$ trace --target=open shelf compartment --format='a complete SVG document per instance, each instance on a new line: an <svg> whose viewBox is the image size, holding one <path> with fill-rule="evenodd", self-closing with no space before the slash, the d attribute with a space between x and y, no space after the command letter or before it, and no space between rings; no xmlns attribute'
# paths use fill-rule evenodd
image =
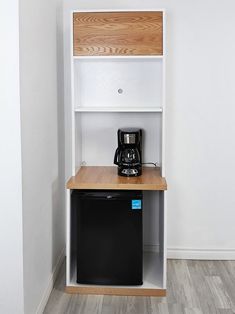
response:
<svg viewBox="0 0 235 314"><path fill-rule="evenodd" d="M67 265L66 288L66 292L70 293L91 294L98 294L140 296L166 296L166 279L165 240L164 200L165 191L153 191L144 191L143 202L144 202L143 213L143 248L144 252L143 259L143 285L137 286L124 286L104 285L78 284L76 279L77 269L76 257L78 253L76 245L76 217L75 209L68 204L70 209L67 222L67 226L69 227L69 231L67 234L67 256L66 261ZM69 196L72 190L67 190Z"/></svg>
<svg viewBox="0 0 235 314"><path fill-rule="evenodd" d="M119 111L125 111L126 108L132 109L132 111L151 111L149 110L157 111L162 107L163 101L163 60L159 58L153 59L154 58L144 59L118 58L108 59L110 58L101 59L97 58L93 59L73 59L73 82L74 107L75 111L88 111L106 108L111 111L113 109L118 108Z"/></svg>
<svg viewBox="0 0 235 314"><path fill-rule="evenodd" d="M113 166L114 154L118 144L117 137L117 133L118 129L127 127L134 128L138 128L142 129L142 162L144 163L153 162L162 167L162 113L140 112L107 112L103 113L99 112L78 112L75 116L75 142L74 148L75 154L73 155L74 161L74 170L80 168L81 165L88 166Z"/></svg>

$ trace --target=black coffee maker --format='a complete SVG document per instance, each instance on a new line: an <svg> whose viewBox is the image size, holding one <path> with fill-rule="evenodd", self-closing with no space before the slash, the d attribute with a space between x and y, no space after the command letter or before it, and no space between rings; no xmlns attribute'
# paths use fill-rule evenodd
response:
<svg viewBox="0 0 235 314"><path fill-rule="evenodd" d="M114 158L114 164L118 165L118 175L123 176L131 177L132 176L140 176L142 172L142 158L141 154L142 146L142 130L135 128L124 128L118 130L117 134L118 138L118 147L116 150Z"/></svg>

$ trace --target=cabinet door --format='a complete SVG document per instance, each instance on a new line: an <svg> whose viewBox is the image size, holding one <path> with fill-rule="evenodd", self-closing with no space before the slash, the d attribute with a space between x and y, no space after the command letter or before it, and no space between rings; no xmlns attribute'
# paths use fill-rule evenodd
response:
<svg viewBox="0 0 235 314"><path fill-rule="evenodd" d="M159 11L154 12L77 12L73 14L73 50L74 56L81 56L98 55L102 56L119 55L163 55L163 13Z"/></svg>

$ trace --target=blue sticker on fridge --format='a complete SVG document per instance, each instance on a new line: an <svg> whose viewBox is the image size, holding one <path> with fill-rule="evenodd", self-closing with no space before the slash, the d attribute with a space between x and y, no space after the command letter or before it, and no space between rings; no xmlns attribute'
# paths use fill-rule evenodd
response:
<svg viewBox="0 0 235 314"><path fill-rule="evenodd" d="M132 209L135 210L141 210L142 208L142 200L132 200Z"/></svg>

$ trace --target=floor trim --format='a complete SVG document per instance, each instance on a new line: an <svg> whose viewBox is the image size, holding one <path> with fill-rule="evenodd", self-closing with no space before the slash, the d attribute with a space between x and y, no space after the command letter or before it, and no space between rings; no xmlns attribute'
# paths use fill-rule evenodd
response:
<svg viewBox="0 0 235 314"><path fill-rule="evenodd" d="M64 247L59 255L57 259L57 261L54 267L51 275L48 281L48 283L46 289L45 289L40 302L36 311L36 314L42 314L45 308L49 298L54 285L56 279L59 271L64 260L65 256L65 247Z"/></svg>
<svg viewBox="0 0 235 314"><path fill-rule="evenodd" d="M167 258L170 259L184 259L203 260L235 260L235 249L205 249L185 248L168 248L167 253Z"/></svg>

